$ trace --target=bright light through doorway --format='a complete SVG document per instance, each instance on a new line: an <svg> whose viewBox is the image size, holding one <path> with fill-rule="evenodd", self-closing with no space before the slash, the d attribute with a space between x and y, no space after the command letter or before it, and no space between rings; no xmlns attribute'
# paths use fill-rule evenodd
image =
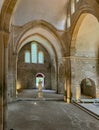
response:
<svg viewBox="0 0 99 130"><path fill-rule="evenodd" d="M42 77L36 77L36 86L38 89L38 83L41 79L42 83L42 87L44 87L44 78Z"/></svg>

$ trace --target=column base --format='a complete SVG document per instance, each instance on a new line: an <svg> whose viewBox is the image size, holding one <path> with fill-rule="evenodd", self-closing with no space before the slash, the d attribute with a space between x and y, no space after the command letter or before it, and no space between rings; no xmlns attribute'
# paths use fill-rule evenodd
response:
<svg viewBox="0 0 99 130"><path fill-rule="evenodd" d="M71 103L71 98L67 98L67 103Z"/></svg>

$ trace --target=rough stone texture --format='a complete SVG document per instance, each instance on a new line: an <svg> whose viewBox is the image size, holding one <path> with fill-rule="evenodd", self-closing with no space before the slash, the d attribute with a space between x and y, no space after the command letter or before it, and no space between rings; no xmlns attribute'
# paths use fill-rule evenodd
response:
<svg viewBox="0 0 99 130"><path fill-rule="evenodd" d="M72 65L71 63L72 67L71 66L72 74L72 88L73 96L75 96L75 90L77 89L74 89L78 86L82 87L81 86L81 83L83 79L88 78L89 78L94 82L95 86L95 90L97 90L98 86L98 80L97 76L98 74L96 70L98 69L98 65L97 60L93 59L90 59L83 57L82 56L80 60L80 58L76 59L72 59L71 61Z"/></svg>
<svg viewBox="0 0 99 130"><path fill-rule="evenodd" d="M76 40L74 39L73 39L71 35L74 30L76 24L79 29L77 22L79 19L81 14L85 12L88 13L90 13L96 16L98 19L99 21L99 5L95 3L97 2L94 0L79 0L78 4L76 7L76 13L73 14L73 16L71 16L71 25L70 29L66 30L65 31L66 27L65 23L67 22L64 14L67 14L66 11L67 8L66 5L59 0L59 3L55 0L60 6L60 2L63 5L62 8L58 8L60 7L56 5L58 4L54 4L53 3L53 7L55 6L54 11L57 11L57 13L53 13L51 12L52 10L52 8L48 8L51 10L50 12L46 11L39 14L37 14L41 17L37 17L43 20L47 20L49 25L51 24L58 29L65 29L63 30L57 30L58 38L61 39L62 43L59 47L60 47L58 50L62 50L64 52L65 56L69 56L70 52L70 45L72 40L70 39ZM14 58L11 58L9 62L11 62L11 67L8 72L8 73L3 71L2 73L2 70L6 70L2 67L4 66L8 66L8 64L5 64L3 60L5 55L6 49L5 51L4 46L2 47L1 43L5 43L6 47L8 47L8 43L11 47L12 45L12 49L8 51L11 52L13 54L15 51L15 47L13 42L10 42L9 38L6 38L6 36L2 37L0 34L0 42L1 40L0 47L0 71L0 87L5 87L5 84L9 84L8 87L11 87L7 89L9 90L4 89L4 94L3 92L4 96L6 92L10 90L11 96L15 96L16 80L16 68L14 59L16 60L14 56L11 56ZM95 69L90 68L94 65L91 62L92 66L86 63L77 63L75 74L77 74L76 77L73 73L73 77L72 81L74 81L72 85L73 96L76 91L75 85L76 86L81 83L82 80L86 77L88 77L95 81L96 89L96 96L98 95L99 98L99 85L98 87L99 82L98 78L99 76L98 71L99 73L99 65L95 63ZM15 11L15 7L17 0L5 0L4 3L4 5L2 0L0 7L1 10L2 3L3 5L2 12L0 15L0 28L3 33L13 31L11 30L10 29L10 25L13 21L13 17L12 13L14 9ZM28 13L27 9L25 8L28 8L33 10L35 8L32 8L23 6L25 7L23 11L24 12L18 13L19 15L15 18L19 18L20 13L23 16L25 10L28 14L27 14L30 18L30 21L28 21L27 20L29 20L28 17L26 17L26 12L25 14L26 20L24 23L21 16L22 21L18 20L18 22L21 22L25 24L34 20L33 16L36 14L35 11L32 11L32 13ZM93 49L93 47L94 46L90 45L90 39L89 42L84 43L84 48L83 48L85 51L86 45L88 43ZM54 40L53 40L54 46L53 46L56 50L58 49L54 47L56 46L57 46L57 42L54 42ZM68 15L70 12L71 8L70 3L68 9ZM57 80L61 83L59 84L60 86L64 83L59 80ZM10 74L8 74L11 70L12 76L10 79ZM9 83L8 81L4 78L8 76ZM53 83L55 84L52 83L51 86L53 85L57 86L55 82ZM4 101L7 102L7 98L5 96ZM49 4L46 0L46 2L48 6L49 7L52 6L52 5L49 6ZM42 9L42 7L40 3L40 12ZM48 14L46 13L51 14L48 16L43 14ZM35 4L31 4L32 7L36 5ZM40 13L39 12L38 8L36 8L38 12L36 13ZM45 33L44 37L47 38L47 36ZM67 0L63 0L63 2L67 2ZM5 116L2 118L5 119L6 117L6 113ZM58 52L57 54L61 54L60 53L61 52L57 51ZM57 32L55 30L50 33L55 32ZM68 73L70 73L70 69L69 68ZM22 11L23 10L18 10L18 12ZM5 102L4 107L7 105ZM79 33L78 29L77 31L76 33ZM92 40L93 45L95 45L93 41ZM46 19L42 19L45 17L46 17ZM99 58L99 56L95 56L98 58ZM54 75L51 80L52 81L53 77L55 77ZM75 77L77 78L75 79L74 80L74 76ZM90 38L89 32L88 35ZM24 28L23 26L20 28ZM92 34L93 36L93 32L92 30ZM84 37L85 39L85 35L84 33ZM70 80L71 80L70 76L69 79ZM74 117L74 121L75 123L75 119ZM30 1L25 0L28 2ZM27 31L28 29L24 30ZM95 32L94 35L96 36ZM16 37L15 42L17 39ZM83 54L84 52L86 56L86 54L84 51ZM53 2L53 0L52 0L52 4ZM47 8L46 8L47 10L49 9ZM96 30L98 30L97 27ZM23 32L21 33L20 31L21 35ZM53 36L56 37L56 35ZM66 66L67 68L69 67L67 66ZM91 77L88 76L92 75L91 76ZM57 79L59 78L57 77L56 77ZM43 6L46 7L47 7L47 6ZM43 15L44 17L41 16ZM53 21L55 20L56 22ZM38 33L40 32L35 32ZM88 50L88 45L87 48ZM74 69L75 71L75 66ZM69 83L68 86L70 85ZM52 16L53 14L53 18ZM57 23L57 27L56 25ZM3 52L4 50L4 54ZM85 69L84 67L85 65ZM53 72L55 74L53 70ZM82 76L81 74L82 72Z"/></svg>
<svg viewBox="0 0 99 130"><path fill-rule="evenodd" d="M92 117L91 116L80 109L71 104L67 104L62 102L58 102L50 101L49 102L43 101L36 101L38 102L32 101L21 101L19 102L13 103L8 105L8 130L12 128L15 130L99 130L99 121Z"/></svg>
<svg viewBox="0 0 99 130"><path fill-rule="evenodd" d="M63 101L64 97L64 95L62 94L56 94L56 91L52 90L45 90L43 89L42 91L38 91L38 89L24 89L17 94L17 99L20 99L18 100L23 99L24 100L25 99L30 100L28 99L33 100L40 100L38 99L45 100L52 100L57 101L55 100L59 101ZM39 93L43 94L42 95L42 97L39 97Z"/></svg>
<svg viewBox="0 0 99 130"><path fill-rule="evenodd" d="M83 94L91 97L94 98L96 97L96 89L95 84L91 79L87 78L83 80L80 85L81 89L81 94Z"/></svg>
<svg viewBox="0 0 99 130"><path fill-rule="evenodd" d="M0 130L2 130L2 99L0 94Z"/></svg>
<svg viewBox="0 0 99 130"><path fill-rule="evenodd" d="M18 81L16 82L19 82L21 86L21 88L34 88L38 87L36 85L36 75L37 73L41 73L44 74L45 78L44 81L45 79L44 86L45 84L44 88L47 89L55 89L55 86L52 85L55 83L51 84L51 82L56 82L55 81L55 71L54 67L52 70L53 70L51 73L51 61L47 51L44 48L38 44L37 43L38 49L39 50L43 51L44 55L44 64L37 64L29 63L25 63L25 60L24 62L25 56L24 58L25 51L29 50L31 53L31 43L26 45L25 45L20 52L18 56L18 69L17 73L18 71L17 77ZM53 80L51 81L51 75L52 77Z"/></svg>
<svg viewBox="0 0 99 130"><path fill-rule="evenodd" d="M64 79L65 75L65 70L66 68L64 67L67 67L62 64L60 64L59 67L59 77L58 81L59 79L58 84L59 85L58 90L60 93L64 93L64 83L65 77Z"/></svg>

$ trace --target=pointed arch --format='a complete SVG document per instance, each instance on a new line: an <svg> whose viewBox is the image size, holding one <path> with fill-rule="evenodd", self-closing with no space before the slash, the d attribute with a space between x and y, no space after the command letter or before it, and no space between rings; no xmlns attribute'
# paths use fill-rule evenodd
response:
<svg viewBox="0 0 99 130"><path fill-rule="evenodd" d="M78 33L80 27L82 22L87 15L87 13L85 13L81 15L78 20L73 31L72 36L71 44L71 48L75 47L75 43Z"/></svg>
<svg viewBox="0 0 99 130"><path fill-rule="evenodd" d="M46 45L49 45L51 49L52 47L53 49L57 60L62 58L62 55L66 52L62 51L66 49L64 49L65 43L63 47L63 43L61 39L57 33L56 32L55 28L51 25L48 23L44 21L40 20L41 21L34 21L27 24L22 27L23 28L19 34L15 42L14 46L15 48L14 47L15 53L19 54L18 53L19 51L22 47L22 46L26 44L26 41L33 41L33 40L38 42L38 37L40 40L40 38L44 40L48 43L50 44L44 44L43 42L39 42L43 45L43 43L45 47L48 51L49 53L49 47ZM51 56L53 53L51 54L50 52Z"/></svg>
<svg viewBox="0 0 99 130"><path fill-rule="evenodd" d="M90 14L90 13L83 13L83 14L81 14L81 16L79 18L76 24L76 25L72 34L72 40L71 40L71 48L75 48L77 42L77 39L79 35L81 32L80 32L80 29L84 29L85 28L85 30L83 30L84 33L86 32L87 36L86 35L84 36L84 34L82 34L82 36L79 37L83 38L82 40L84 40L85 38L84 37L88 37L89 38L89 36L88 36L88 31L90 29L89 35L94 35L92 34L92 31L94 31L94 29L96 29L98 25L97 25L98 24L98 21L97 18L93 14ZM86 42L87 42L87 44L90 44L90 43L88 43L89 39L86 39L87 41ZM89 22L89 23L87 22L88 21L88 19L91 19ZM89 25L90 24L92 26L91 29ZM86 28L88 28L89 27L89 29L86 30ZM82 26L84 27L82 28ZM85 26L87 27L85 28ZM94 24L95 24L95 27ZM96 38L95 36L93 38L95 37ZM94 19L92 20L92 19ZM87 20L87 21L86 20ZM92 21L92 22L91 22ZM97 25L97 26L96 25ZM97 36L98 37L98 36Z"/></svg>

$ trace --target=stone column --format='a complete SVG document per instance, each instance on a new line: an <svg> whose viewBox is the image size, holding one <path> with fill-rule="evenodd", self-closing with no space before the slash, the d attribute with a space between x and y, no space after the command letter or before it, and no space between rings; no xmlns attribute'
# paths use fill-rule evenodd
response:
<svg viewBox="0 0 99 130"><path fill-rule="evenodd" d="M57 60L56 62L56 83L57 91L56 92L58 95L59 91L58 92L59 84L58 86L59 79L59 65Z"/></svg>
<svg viewBox="0 0 99 130"><path fill-rule="evenodd" d="M71 90L71 63L70 58L69 56L66 60L66 65L67 65L66 69L67 81L67 85L66 83L67 89L67 103L70 103L71 101L71 95L72 97Z"/></svg>
<svg viewBox="0 0 99 130"><path fill-rule="evenodd" d="M64 101L67 102L67 84L66 71L66 59L67 58L63 57L64 65Z"/></svg>
<svg viewBox="0 0 99 130"><path fill-rule="evenodd" d="M9 52L9 58L8 56L9 61L8 66L9 64L8 69L8 73L9 71L8 76L8 99L10 103L12 101L15 100L16 96L16 92L17 80L17 54L15 48L15 42L14 44L15 39L13 39L13 32L12 32L10 37Z"/></svg>
<svg viewBox="0 0 99 130"><path fill-rule="evenodd" d="M71 66L70 62L71 64L70 59L68 56L67 58L65 57L63 58L64 62L64 65L65 69L64 67L65 71L65 76L63 77L65 77L64 81L64 85L65 93L67 100L66 98L67 103L70 103L71 101Z"/></svg>
<svg viewBox="0 0 99 130"><path fill-rule="evenodd" d="M5 66L5 73L4 80L5 78L4 83L5 81L3 88L3 122L4 130L7 130L7 83L8 69L8 48L6 47L4 48L5 52L4 50L5 55L4 53L5 59L5 64L4 62Z"/></svg>
<svg viewBox="0 0 99 130"><path fill-rule="evenodd" d="M3 104L2 102L3 108L3 113L2 111L3 115L3 118L2 116L3 122L3 128L1 129L5 130L9 130L7 128L7 86L8 80L7 82L8 78L8 44L9 32L6 32L2 31L2 42L4 46L3 49L3 60L4 58L3 63L3 85L2 83L3 89L2 88L3 92L3 96L2 94L3 98Z"/></svg>
<svg viewBox="0 0 99 130"><path fill-rule="evenodd" d="M76 100L78 103L81 96L81 92L80 85L77 85L76 88Z"/></svg>
<svg viewBox="0 0 99 130"><path fill-rule="evenodd" d="M99 98L99 87L97 88L96 89L96 98Z"/></svg>
<svg viewBox="0 0 99 130"><path fill-rule="evenodd" d="M13 67L12 65L13 69L13 93L12 91L13 95L13 98L16 98L17 85L17 54L15 52L13 55Z"/></svg>
<svg viewBox="0 0 99 130"><path fill-rule="evenodd" d="M4 63L3 59L4 61L4 52L3 39L3 35L2 37L3 33L1 31L0 34L0 130L4 129L3 128L3 81L4 77L3 79L4 74L3 76L4 71L2 70L4 70L4 66L3 61Z"/></svg>
<svg viewBox="0 0 99 130"><path fill-rule="evenodd" d="M9 33L7 32L3 32L3 37L4 51L4 77L3 90L3 130L7 130L7 86L8 72L8 43Z"/></svg>

